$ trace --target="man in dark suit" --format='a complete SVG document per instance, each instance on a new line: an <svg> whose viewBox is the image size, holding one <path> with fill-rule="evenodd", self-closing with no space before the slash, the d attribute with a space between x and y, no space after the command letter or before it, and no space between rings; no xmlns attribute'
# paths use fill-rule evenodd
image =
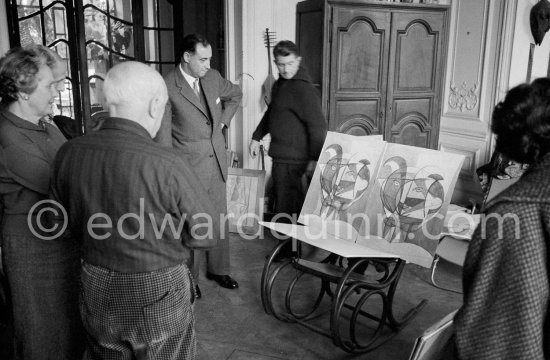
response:
<svg viewBox="0 0 550 360"><path fill-rule="evenodd" d="M226 195L227 164L225 138L222 130L228 127L233 116L237 110L242 97L241 89L221 76L218 71L209 68L212 55L212 48L206 39L196 33L185 37L183 41L183 53L180 64L165 77L169 99L160 130L156 139L161 144L174 147L190 162L213 202L218 207L212 216L219 217L227 214ZM222 226L217 242L217 246L206 252L207 268L206 277L216 281L220 286L230 289L238 288L238 284L230 275L228 227ZM194 250L192 260L192 272L198 282L200 264L200 252Z"/></svg>

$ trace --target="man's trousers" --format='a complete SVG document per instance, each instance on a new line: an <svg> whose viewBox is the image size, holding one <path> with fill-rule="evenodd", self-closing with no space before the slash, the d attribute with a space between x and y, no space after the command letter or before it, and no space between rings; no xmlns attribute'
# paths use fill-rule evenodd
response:
<svg viewBox="0 0 550 360"><path fill-rule="evenodd" d="M135 273L119 273L104 268L83 263L82 270L82 290L80 304L82 318L87 334L87 344L84 359L121 359L153 360L176 359L194 359L196 354L196 341L193 306L194 298L193 283L187 266L181 265L151 272Z"/></svg>

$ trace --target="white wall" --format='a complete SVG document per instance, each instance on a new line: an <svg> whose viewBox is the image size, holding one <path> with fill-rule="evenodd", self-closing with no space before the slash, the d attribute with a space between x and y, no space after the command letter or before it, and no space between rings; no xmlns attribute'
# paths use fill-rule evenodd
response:
<svg viewBox="0 0 550 360"><path fill-rule="evenodd" d="M496 103L502 99L510 88L527 80L530 43L534 43L530 28L529 13L538 0L508 0L504 1L482 0L453 0L452 8L451 32L447 73L440 134L440 148L446 151L462 153L466 157L455 192L455 200L464 202L469 198L479 197L481 192L475 173L477 168L488 162L492 153L493 139L490 128L493 109ZM531 80L547 75L550 50L550 35L547 33L541 45L535 47L532 65ZM470 109L449 108L450 87L452 85L464 84L465 92L470 91L478 103Z"/></svg>
<svg viewBox="0 0 550 360"><path fill-rule="evenodd" d="M273 64L268 64L268 56L267 49L264 44L264 34L266 28L275 33L275 41L290 40L295 41L295 20L296 5L299 0L229 0L228 8L234 9L235 18L241 18L241 25L236 20L233 25L240 26L241 33L235 32L235 46L241 50L241 54L236 54L236 63L242 63L236 66L235 80L240 82L244 95L242 105L242 118L237 117L234 131L242 133L242 141L232 145L234 150L238 152L241 160L241 165L246 168L260 168L259 159L252 159L248 154L248 144L252 134L266 109L266 106L262 99L262 85L268 74L268 66L272 66L272 71L276 78L279 76ZM235 134L234 138L239 138L239 134ZM233 33L230 28L227 33Z"/></svg>

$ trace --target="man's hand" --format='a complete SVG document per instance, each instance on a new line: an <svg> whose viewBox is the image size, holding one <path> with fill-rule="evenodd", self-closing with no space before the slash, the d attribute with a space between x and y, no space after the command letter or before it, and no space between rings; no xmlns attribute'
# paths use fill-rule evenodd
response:
<svg viewBox="0 0 550 360"><path fill-rule="evenodd" d="M259 141L253 140L252 139L249 145L249 154L253 157L251 158L256 158L256 157L259 153L260 145Z"/></svg>

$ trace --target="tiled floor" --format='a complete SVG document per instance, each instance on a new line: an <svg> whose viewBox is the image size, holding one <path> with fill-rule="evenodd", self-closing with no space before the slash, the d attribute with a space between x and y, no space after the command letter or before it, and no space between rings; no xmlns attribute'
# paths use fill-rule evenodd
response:
<svg viewBox="0 0 550 360"><path fill-rule="evenodd" d="M224 289L209 281L201 273L200 286L204 297L198 301L196 308L196 325L198 336L200 360L239 359L322 359L330 360L343 359L395 360L408 359L415 339L433 323L461 305L461 295L437 289L429 283L429 270L407 264L396 293L395 307L398 317L423 299L428 299L428 303L416 317L390 341L368 354L358 355L349 354L334 346L332 340L297 324L286 323L278 320L263 311L260 295L260 281L266 255L276 244L270 240L244 240L232 233L231 245L232 276L239 281L240 287L235 290ZM460 268L449 264L442 264L437 275L442 283L454 288L460 289ZM320 324L328 324L329 318L325 316L316 320ZM326 301L323 305L328 308L330 302ZM310 279L313 287L316 282Z"/></svg>

